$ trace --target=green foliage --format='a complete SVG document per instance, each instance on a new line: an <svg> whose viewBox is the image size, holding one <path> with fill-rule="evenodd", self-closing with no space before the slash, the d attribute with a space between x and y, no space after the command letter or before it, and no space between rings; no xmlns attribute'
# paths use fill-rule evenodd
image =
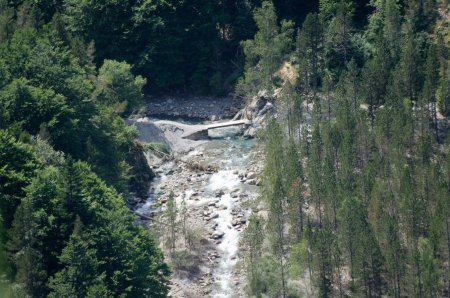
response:
<svg viewBox="0 0 450 298"><path fill-rule="evenodd" d="M166 208L163 215L166 221L169 237L167 238L167 242L171 249L172 255L175 251L176 241L176 232L177 218L178 212L176 203L175 198L173 192L171 192L168 197L166 205Z"/></svg>
<svg viewBox="0 0 450 298"><path fill-rule="evenodd" d="M96 172L111 185L115 186L121 192L127 191L129 165L128 161L136 131L126 125L124 121L112 113L112 107L122 105L126 114L138 108L142 98L142 87L145 81L140 77L132 77L129 64L107 61L98 78L97 92L93 94L93 83L87 79L77 60L54 34L42 35L31 29L25 29L16 32L9 43L0 50L0 61L8 61L8 72L15 79L0 91L0 101L3 107L0 111L3 116L0 124L4 127L12 125L19 126L31 134L44 133L44 137L49 139L56 149L69 154L75 158L91 162ZM97 102L91 99L95 97L99 98Z"/></svg>
<svg viewBox="0 0 450 298"><path fill-rule="evenodd" d="M349 1L335 1L338 3L333 3L332 13L332 17L329 22L325 37L325 49L326 63L329 69L338 72L343 69L346 64L352 57L356 56L356 50L353 41L353 33L352 18L354 10L353 3Z"/></svg>
<svg viewBox="0 0 450 298"><path fill-rule="evenodd" d="M258 290L254 293L257 295L261 293L265 293L268 297L279 297L283 295L283 290L280 278L281 274L280 268L277 259L265 254L261 259L260 266L257 270L259 271L259 280L254 280L252 286Z"/></svg>
<svg viewBox="0 0 450 298"><path fill-rule="evenodd" d="M141 106L143 102L143 98L142 89L146 83L146 80L140 76L134 77L131 72L131 66L127 63L110 60L105 60L102 66L99 70L97 85L96 96L97 100L102 104L106 106L112 107L117 114L129 115L133 111Z"/></svg>
<svg viewBox="0 0 450 298"><path fill-rule="evenodd" d="M98 259L94 246L94 242L91 235L82 232L82 224L78 217L75 223L74 230L67 245L63 250L59 258L64 267L61 271L57 272L50 282L50 288L53 290L48 297L84 297L95 288L100 286L104 286L103 279L106 277L103 275L97 276L98 268L104 261ZM106 287L105 294L111 295Z"/></svg>
<svg viewBox="0 0 450 298"><path fill-rule="evenodd" d="M1 216L6 229L10 228L15 210L20 203L21 198L24 196L24 187L30 183L34 171L37 167L37 162L30 146L19 141L12 135L8 131L0 130L0 184L0 190Z"/></svg>
<svg viewBox="0 0 450 298"><path fill-rule="evenodd" d="M304 273L307 268L308 258L308 242L307 238L303 238L299 243L292 245L291 251L289 257L289 269L291 276L295 278L300 276Z"/></svg>
<svg viewBox="0 0 450 298"><path fill-rule="evenodd" d="M71 104L75 104L76 100L81 101L77 104L87 105L87 103L82 103L81 100L88 96L92 88L92 84L84 76L83 71L62 41L52 33L43 35L32 29L24 29L15 32L9 42L2 45L0 49L0 60L7 61L8 69L12 77L17 78L23 77L29 81L32 86L44 88L51 88L57 93L64 95Z"/></svg>
<svg viewBox="0 0 450 298"><path fill-rule="evenodd" d="M314 13L311 13L307 15L305 20L302 25L302 28L299 32L297 39L297 53L299 61L299 75L300 73L299 84L305 94L309 94L310 90L315 94L318 90L320 83L320 75L323 64L321 60L323 48L323 31L318 14Z"/></svg>
<svg viewBox="0 0 450 298"><path fill-rule="evenodd" d="M248 249L248 254L246 255L247 277L248 282L249 292L257 296L264 292L264 284L262 284L261 264L262 260L263 237L264 229L264 223L262 219L254 214L253 213L249 219L249 223L245 231L244 242Z"/></svg>
<svg viewBox="0 0 450 298"><path fill-rule="evenodd" d="M423 295L428 296L435 296L439 291L440 282L441 270L439 266L439 260L435 256L431 245L428 239L420 237L418 245L419 255L419 265L422 269L423 275L421 276L423 289Z"/></svg>
<svg viewBox="0 0 450 298"><path fill-rule="evenodd" d="M256 10L254 16L258 29L253 40L248 40L243 42L244 53L246 57L245 76L245 80L244 84L248 85L250 89L245 92L253 92L255 88L265 88L272 89L274 80L274 74L281 65L282 60L291 49L292 45L293 23L288 21L282 21L279 27L277 18L272 1L264 1L261 8Z"/></svg>
<svg viewBox="0 0 450 298"><path fill-rule="evenodd" d="M60 167L64 165L65 161L65 157L64 153L59 151L55 151L53 147L46 141L41 138L42 137L37 136L32 139L33 150L40 164L45 165L51 165L56 167Z"/></svg>
<svg viewBox="0 0 450 298"><path fill-rule="evenodd" d="M15 214L12 228L10 231L10 239L8 246L10 253L12 253L16 271L16 276L15 281L24 286L28 293L40 297L44 296L46 292L46 281L49 275L53 272L50 268L55 268L57 264L56 254L61 250L68 225L60 219L65 215L62 211L62 205L61 198L63 197L60 174L56 168L49 167L39 171L26 190L26 196L22 201Z"/></svg>
<svg viewBox="0 0 450 298"><path fill-rule="evenodd" d="M27 2L15 4L19 24L17 30L6 32L5 15L10 12L1 10L1 31L0 56L0 197L1 216L6 231L1 231L0 247L9 250L4 263L6 276L2 274L2 288L4 279L11 281L2 293L12 297L164 297L167 293L167 277L169 273L158 248L147 231L135 225L135 219L128 209L120 192L128 195L128 184L136 166L135 149L136 128L128 126L112 109L123 105L123 110L117 112L127 114L139 108L142 101L142 89L146 79L132 76L130 64L107 60L97 76L92 61L93 48L81 40L66 35L58 24L58 16L43 29L41 21L49 22L54 11L62 9L60 4L46 1L31 3ZM79 48L78 56L72 53Z"/></svg>
<svg viewBox="0 0 450 298"><path fill-rule="evenodd" d="M450 116L450 81L449 74L444 73L441 78L440 81L438 89L438 93L437 97L439 110L441 113L447 117Z"/></svg>
<svg viewBox="0 0 450 298"><path fill-rule="evenodd" d="M161 155L161 153L167 155L169 155L171 151L171 150L170 146L166 145L166 144L154 142L149 142L151 143L146 143L144 144L144 148L153 152L158 155Z"/></svg>
<svg viewBox="0 0 450 298"><path fill-rule="evenodd" d="M277 123L268 123L267 132L262 138L266 151L264 179L262 190L268 212L267 247L263 246L263 254L274 259L280 280L277 288L282 289L284 257L288 258L290 295L301 295L300 288L311 283L308 293L323 297L407 297L433 297L446 293L447 277L442 271L447 261L448 251L445 241L448 230L448 204L443 205L443 198L448 196L448 161L448 137L444 132L437 110L447 113L448 49L441 40L428 35L435 7L433 3L385 1L371 1L374 10L364 31L353 25L356 1L320 1L320 13L307 15L297 39L298 87L294 92L286 82L279 93L284 104L279 106ZM258 285L251 292L276 295ZM307 105L302 100L314 97ZM246 274L253 276L250 266ZM260 272L257 281L264 279Z"/></svg>
<svg viewBox="0 0 450 298"><path fill-rule="evenodd" d="M107 58L114 58L120 55L125 56L127 52L125 45L130 41L131 21L133 17L133 5L128 2L120 2L107 0L98 2L88 0L78 1L69 1L64 1L63 8L63 19L69 33L74 35L83 37L87 41L94 40L98 53L98 60L102 61Z"/></svg>
<svg viewBox="0 0 450 298"><path fill-rule="evenodd" d="M329 296L404 297L430 297L446 295L448 252L449 216L448 193L449 185L448 138L441 123L448 120L450 101L448 46L443 37L435 34L438 5L445 6L446 1L419 1L369 0L273 1L154 1L70 0L0 1L0 203L3 228L0 232L0 250L7 249L9 254L0 254L1 292L8 297L164 297L167 293L168 269L157 246L146 230L137 226L122 197L132 191L146 195L143 181L153 176L142 157L144 147L133 141L138 133L121 118L140 108L146 80L138 74L148 77L147 91L209 93L224 94L230 90L244 68L245 75L237 89L246 95L280 86L288 127L272 121L262 139L265 143L266 157L262 193L269 212L267 226L261 217L251 216L245 237L248 285L250 294L276 296L291 294L288 285L309 276L313 295ZM288 59L299 72L297 86L277 76L281 64ZM172 250L175 244L177 212L173 195L167 205ZM174 264L179 267L192 266L192 255L174 252ZM168 154L165 147L151 144L148 148ZM299 28L294 56L293 31Z"/></svg>
<svg viewBox="0 0 450 298"><path fill-rule="evenodd" d="M0 3L0 43L1 43L5 41L9 38L11 34L14 29L14 21L13 23L14 10L13 8L8 6L8 1L6 0L1 0Z"/></svg>
<svg viewBox="0 0 450 298"><path fill-rule="evenodd" d="M173 1L150 1L142 0L131 2L103 1L99 2L87 1L65 1L61 10L65 28L69 35L82 37L85 43L94 41L96 49L96 61L98 66L104 59L113 59L130 63L141 74L148 78L151 89L168 91L179 90L188 90L195 93L212 93L219 94L231 89L231 82L240 70L241 58L236 62L236 51L241 40L250 38L255 31L251 16L252 9L258 1L231 2Z"/></svg>
<svg viewBox="0 0 450 298"><path fill-rule="evenodd" d="M20 79L13 81L8 85L3 88L0 92L0 104L6 109L8 113L3 120L2 128L6 128L10 125L14 123L20 124L22 129L34 135L39 132L41 124L46 123L47 129L52 130L58 128L59 124L70 112L62 95L56 94L50 89L42 89L31 86L26 80Z"/></svg>
<svg viewBox="0 0 450 298"><path fill-rule="evenodd" d="M7 103L27 104L22 108L32 109L26 105L33 103L37 109L31 116L37 112L37 116L30 119L34 121L31 133L37 132L41 125L46 126L50 125L49 130L50 136L56 148L69 153L78 158L83 157L84 145L93 128L89 120L96 112L96 107L88 99L92 90L92 83L85 79L83 72L74 58L58 39L51 35L41 35L31 29L25 29L16 32L9 42L0 48L0 60L8 61L8 68L12 77L19 80L2 93L5 100L9 99ZM21 112L16 109L14 116L20 120L29 115L17 115ZM57 105L54 110L49 104ZM43 115L51 119L42 119ZM23 77L28 81L23 81Z"/></svg>
<svg viewBox="0 0 450 298"><path fill-rule="evenodd" d="M27 188L27 193L16 213L8 247L15 259L16 282L23 284L28 293L38 296L43 296L51 290L50 297L72 296L85 297L90 293L101 292L116 296L132 297L143 294L149 297L162 297L167 291L165 278L168 273L167 268L162 262L162 258L148 232L134 225L134 219L127 209L122 198L112 189L107 187L84 163L73 163L69 161L62 170L49 166L40 171ZM50 288L46 288L48 279L51 275ZM152 292L148 293L148 288L152 288Z"/></svg>

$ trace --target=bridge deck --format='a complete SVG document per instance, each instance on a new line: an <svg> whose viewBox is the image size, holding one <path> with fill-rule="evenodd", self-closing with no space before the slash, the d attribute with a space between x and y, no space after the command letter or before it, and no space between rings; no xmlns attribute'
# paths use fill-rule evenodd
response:
<svg viewBox="0 0 450 298"><path fill-rule="evenodd" d="M232 126L239 125L250 125L252 121L245 119L243 120L239 120L216 123L205 125L207 124L192 125L171 121L164 120L156 121L155 124L159 126L168 126L173 128L182 130L183 132L181 138L194 138L199 135L203 133L208 131L209 129L213 129Z"/></svg>
<svg viewBox="0 0 450 298"><path fill-rule="evenodd" d="M207 125L206 129L212 129L225 127L237 125L247 125L251 124L250 120L246 119L242 119L244 120L227 121L229 122L216 123Z"/></svg>

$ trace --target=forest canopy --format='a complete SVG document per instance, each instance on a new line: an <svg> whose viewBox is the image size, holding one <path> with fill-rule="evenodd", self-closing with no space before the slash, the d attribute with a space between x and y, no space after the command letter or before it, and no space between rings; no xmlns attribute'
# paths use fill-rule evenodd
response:
<svg viewBox="0 0 450 298"><path fill-rule="evenodd" d="M12 297L163 297L167 294L169 269L163 261L163 256L148 230L138 225L125 200L135 190L132 182L140 165L136 164L138 149L134 140L137 136L135 128L127 125L122 118L139 109L142 104L145 79L135 75L131 65L124 61L106 60L97 67L93 47L79 36L69 37L60 31L60 6L53 2L12 2L0 1L0 164L1 247L2 293Z"/></svg>
<svg viewBox="0 0 450 298"><path fill-rule="evenodd" d="M278 15L276 5L267 0L254 13L257 30L254 38L244 42L245 72L237 87L238 94L261 97L260 89L269 91L278 108L278 117L270 122L261 137L266 150L261 200L268 212L268 217L256 213L251 216L245 237L248 292L249 296L291 297L446 297L450 292L449 267L450 170L448 121L450 97L449 20L442 12L448 11L448 1L402 1L388 0L370 1L365 20L361 22L357 1L320 1L319 9L306 15L296 34L291 31L294 24ZM282 72L286 64L298 71L295 77Z"/></svg>
<svg viewBox="0 0 450 298"><path fill-rule="evenodd" d="M251 216L246 233L244 255L249 296L298 297L309 295L324 297L433 297L449 295L450 173L448 118L450 114L449 21L448 0L273 0L226 0L222 1L176 0L95 1L91 0L0 0L0 291L10 297L164 297L168 294L170 271L149 230L137 224L126 199L142 191L138 175L144 165L137 163L142 146L136 142L137 130L123 119L140 110L146 96L163 94L234 95L246 101L264 90L273 96L279 115L260 136L266 152L261 196L269 217ZM287 77L280 70L284 64L292 67L294 75ZM307 279L308 289L298 286Z"/></svg>

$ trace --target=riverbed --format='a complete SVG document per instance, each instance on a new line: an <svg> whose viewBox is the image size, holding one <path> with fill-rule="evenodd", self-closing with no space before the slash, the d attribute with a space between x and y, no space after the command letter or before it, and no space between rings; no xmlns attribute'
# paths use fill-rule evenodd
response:
<svg viewBox="0 0 450 298"><path fill-rule="evenodd" d="M193 262L188 266L174 269L170 296L175 297L209 297L220 298L245 297L244 287L245 281L242 273L237 273L242 264L242 254L238 253L241 235L246 226L251 204L258 195L259 175L262 168L262 155L256 140L239 137L241 129L236 127L213 130L208 133L211 139L189 144L189 150L176 153L173 159L156 166L157 177L152 184L149 197L136 209L137 213L157 219L154 222L164 222L159 215L163 214L169 193L173 193L178 210L177 223L177 251L185 252ZM168 264L173 262L170 251L166 244L167 233L162 224L151 224L150 228L158 231L155 235L165 253ZM194 235L192 245L186 245L185 234Z"/></svg>

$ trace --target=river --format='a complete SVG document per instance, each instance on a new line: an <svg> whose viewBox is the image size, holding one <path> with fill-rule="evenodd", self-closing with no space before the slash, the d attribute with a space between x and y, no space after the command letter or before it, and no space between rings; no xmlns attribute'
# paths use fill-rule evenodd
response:
<svg viewBox="0 0 450 298"><path fill-rule="evenodd" d="M212 297L216 298L237 297L244 295L243 286L245 282L243 275L237 273L242 257L239 253L239 243L242 232L245 228L250 211L251 202L255 199L258 193L257 178L262 166L261 156L256 140L239 137L240 128L231 127L211 130L209 132L210 140L200 142L188 153L178 154L175 159L159 165L157 178L153 181L151 194L143 205L138 208L136 212L150 216L160 213L164 208L168 193L173 191L178 210L185 213L177 215L179 221L187 220L187 228L191 228L199 234L200 242L191 253L196 256L199 273L193 274L197 269L173 271L171 297ZM168 251L163 244L161 246L168 256ZM182 251L183 243L176 246ZM164 242L164 235L159 237L161 242ZM182 234L179 228L178 233Z"/></svg>

